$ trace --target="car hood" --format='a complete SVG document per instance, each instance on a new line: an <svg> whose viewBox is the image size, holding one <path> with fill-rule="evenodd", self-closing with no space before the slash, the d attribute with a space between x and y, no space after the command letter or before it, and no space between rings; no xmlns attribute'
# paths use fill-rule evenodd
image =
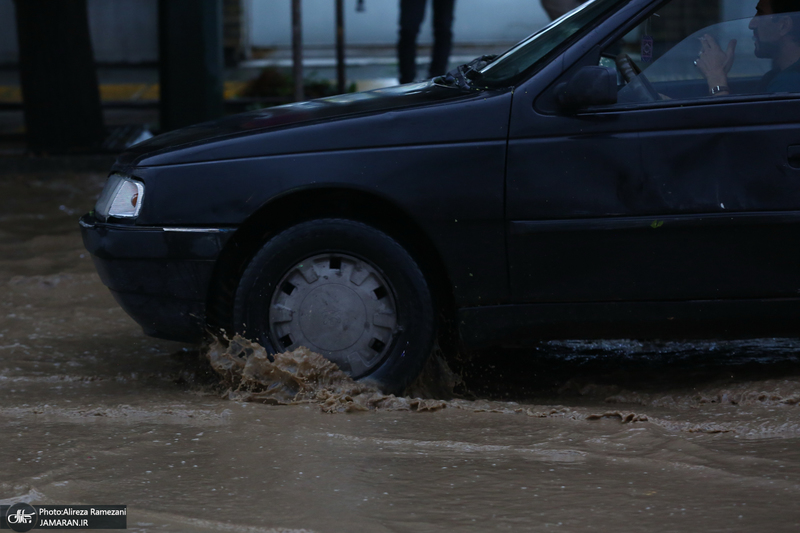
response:
<svg viewBox="0 0 800 533"><path fill-rule="evenodd" d="M418 106L475 94L475 92L442 85L431 80L423 82L356 93L351 93L244 113L211 122L203 123L166 133L129 147L117 160L116 169L143 164L147 164L146 160L155 156L221 140L272 130L319 122L380 113L400 108Z"/></svg>

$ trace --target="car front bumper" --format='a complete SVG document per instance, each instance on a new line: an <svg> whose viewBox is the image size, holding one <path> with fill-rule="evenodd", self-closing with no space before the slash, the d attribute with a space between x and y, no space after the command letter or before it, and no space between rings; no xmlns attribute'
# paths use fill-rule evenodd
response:
<svg viewBox="0 0 800 533"><path fill-rule="evenodd" d="M206 323L206 305L209 288L217 258L233 230L222 228L190 228L144 227L100 222L90 213L79 219L84 245L90 253L101 280L111 291L117 302L143 329L146 334L156 337L185 342L196 342L204 338Z"/></svg>

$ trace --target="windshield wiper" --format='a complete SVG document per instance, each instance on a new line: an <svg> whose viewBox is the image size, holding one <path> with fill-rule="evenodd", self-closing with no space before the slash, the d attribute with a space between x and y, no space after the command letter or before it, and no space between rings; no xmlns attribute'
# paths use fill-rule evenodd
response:
<svg viewBox="0 0 800 533"><path fill-rule="evenodd" d="M480 71L488 64L498 57L497 55L485 55L477 58L452 70L445 75L437 79L438 82L448 86L454 86L464 89L473 89L473 82L477 81L482 75Z"/></svg>

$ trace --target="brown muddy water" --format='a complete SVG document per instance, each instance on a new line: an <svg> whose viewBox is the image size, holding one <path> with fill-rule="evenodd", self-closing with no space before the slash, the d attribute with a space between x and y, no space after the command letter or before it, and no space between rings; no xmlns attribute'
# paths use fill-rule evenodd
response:
<svg viewBox="0 0 800 533"><path fill-rule="evenodd" d="M195 347L148 338L115 304L83 251L76 218L91 207L105 176L102 175L0 176L0 459L0 503L128 504L130 531L319 532L538 531L796 531L800 522L800 364L796 355L800 341L776 339L735 343L641 343L633 341L543 343L523 352L496 350L453 365L465 381L455 386L458 398L389 399L350 382L306 352L244 368L219 345L210 352L218 365L226 366L222 385ZM299 368L320 383L296 380L289 367Z"/></svg>

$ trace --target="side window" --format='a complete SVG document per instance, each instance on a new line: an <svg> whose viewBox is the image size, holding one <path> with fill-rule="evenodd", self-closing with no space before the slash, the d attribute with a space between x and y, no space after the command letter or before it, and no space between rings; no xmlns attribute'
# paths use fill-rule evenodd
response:
<svg viewBox="0 0 800 533"><path fill-rule="evenodd" d="M800 12L772 13L771 1L779 4L778 0L762 0L749 6L755 16L742 17L744 9L753 0L722 0L719 4L684 0L673 0L652 14L603 52L600 65L616 68L618 76L618 106L672 99L686 100L711 98L747 94L800 93Z"/></svg>

